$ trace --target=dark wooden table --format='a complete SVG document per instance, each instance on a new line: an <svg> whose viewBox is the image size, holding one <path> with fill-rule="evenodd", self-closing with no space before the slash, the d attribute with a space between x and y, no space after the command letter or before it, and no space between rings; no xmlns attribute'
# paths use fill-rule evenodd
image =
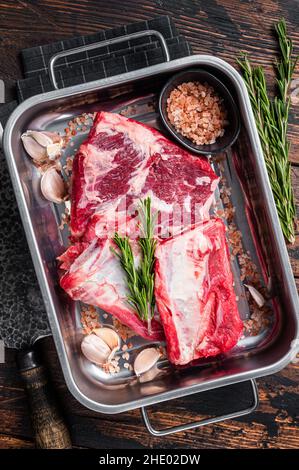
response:
<svg viewBox="0 0 299 470"><path fill-rule="evenodd" d="M192 44L194 53L207 53L216 55L235 65L234 58L240 49L249 52L256 63L265 66L268 80L273 81L272 63L275 57L276 45L271 32L272 23L284 15L287 20L297 54L299 51L299 10L297 0L205 0L201 1L183 0L131 0L126 2L114 0L75 1L71 0L0 0L0 77L8 86L8 99L11 98L15 79L22 76L18 54L22 48L42 44L80 34L86 34L136 20L141 20L161 14L168 14L173 17L177 26ZM261 402L258 410L251 415L204 428L159 439L150 436L141 423L140 412L135 411L115 416L100 416L87 410L75 401L66 389L52 340L48 337L42 345L56 390L67 418L75 446L99 448L127 448L144 447L167 448L175 447L196 448L299 448L298 415L298 378L299 364L290 365L278 374L258 380ZM5 365L0 366L0 448L34 447L25 394L15 366L15 351L7 351ZM228 397L225 393L201 398L194 396L160 406L155 414L156 422L163 426L194 420L203 412L212 413L211 402L223 408L238 400L237 396ZM299 105L291 111L289 135L293 145L290 154L297 205L299 209ZM297 233L296 244L288 249L293 269L299 287L299 238ZM299 66L295 75L299 76Z"/></svg>

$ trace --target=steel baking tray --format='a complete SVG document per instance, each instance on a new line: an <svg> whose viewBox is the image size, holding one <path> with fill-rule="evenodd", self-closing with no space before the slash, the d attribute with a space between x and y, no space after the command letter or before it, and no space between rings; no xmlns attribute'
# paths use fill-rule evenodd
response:
<svg viewBox="0 0 299 470"><path fill-rule="evenodd" d="M299 306L297 292L285 244L279 223L251 107L245 85L236 70L224 61L209 55L197 55L170 61L166 50L164 63L89 83L56 90L30 98L18 106L11 116L4 131L3 145L21 215L65 379L69 389L78 401L92 410L104 413L117 413L141 407L146 425L151 433L161 435L192 428L250 412L257 406L258 398L254 378L275 373L287 365L298 352L298 323ZM164 84L174 73L199 66L221 79L231 91L238 105L242 124L239 138L232 148L211 161L215 171L219 173L230 189L230 198L235 209L234 222L243 235L242 242L244 248L258 268L261 278L271 297L269 301L270 321L257 335L244 337L232 352L222 357L211 360L199 361L192 366L174 369L164 360L159 364L162 374L149 383L139 383L130 371L124 368L117 374L111 375L84 360L80 351L82 332L80 321L80 304L69 299L59 287L56 258L63 251L67 241L67 231L60 231L58 227L63 207L53 205L42 198L39 191L40 174L27 157L21 143L21 134L28 129L64 131L70 120L82 113L104 109L123 113L148 124L162 129L156 105L157 97ZM154 430L149 422L145 406L246 380L250 380L253 388L254 403L248 409L227 415L161 431ZM249 308L240 277L240 265L235 258L232 263L240 314L245 321L249 315ZM132 340L132 356L146 341L135 336ZM53 64L66 53L59 53L52 59L50 68L54 85L57 89ZM88 129L74 137L75 148L86 137ZM223 201L218 190L214 210L223 210ZM103 322L112 322L103 312L98 312ZM73 148L67 148L64 158L73 153ZM166 43L158 37L165 52ZM79 52L80 48L67 53Z"/></svg>

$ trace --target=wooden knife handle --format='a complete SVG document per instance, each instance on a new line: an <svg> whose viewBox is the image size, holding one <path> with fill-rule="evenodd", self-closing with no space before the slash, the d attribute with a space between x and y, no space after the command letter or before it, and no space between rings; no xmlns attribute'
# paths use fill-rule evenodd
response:
<svg viewBox="0 0 299 470"><path fill-rule="evenodd" d="M35 433L36 443L37 448L54 449L64 449L72 447L69 432L59 412L44 368L40 363L39 359L34 351L21 352L18 358L18 362L21 375L24 381L28 396L32 422Z"/></svg>

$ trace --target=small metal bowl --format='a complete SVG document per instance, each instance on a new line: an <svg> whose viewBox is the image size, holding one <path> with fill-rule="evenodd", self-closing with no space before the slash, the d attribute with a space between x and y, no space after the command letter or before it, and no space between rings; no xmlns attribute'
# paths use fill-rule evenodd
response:
<svg viewBox="0 0 299 470"><path fill-rule="evenodd" d="M238 136L240 131L240 120L238 110L234 100L227 88L220 80L210 73L201 69L193 69L176 74L170 79L163 88L160 94L159 103L159 108L161 117L164 124L168 130L177 141L192 152L208 155L218 153L223 151L234 143ZM228 124L222 137L218 137L215 143L206 145L198 145L194 143L189 139L180 134L170 122L167 113L167 100L172 90L182 83L192 81L197 81L201 83L207 83L212 86L219 96L223 99L223 103L227 113Z"/></svg>

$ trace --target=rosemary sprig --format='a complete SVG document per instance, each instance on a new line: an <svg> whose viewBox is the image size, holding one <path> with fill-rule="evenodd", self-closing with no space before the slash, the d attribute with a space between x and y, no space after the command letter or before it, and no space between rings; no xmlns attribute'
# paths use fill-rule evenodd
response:
<svg viewBox="0 0 299 470"><path fill-rule="evenodd" d="M286 21L282 18L275 27L279 43L281 58L275 65L278 94L274 99L270 101L267 91L264 69L260 66L253 68L245 53L237 61L242 70L244 79L248 90L260 138L269 178L283 233L287 241L294 244L295 236L295 228L294 224L296 215L295 205L291 179L291 168L288 159L290 144L287 138L287 131L290 102L288 91L291 80L298 58L292 59L292 41L287 35Z"/></svg>
<svg viewBox="0 0 299 470"><path fill-rule="evenodd" d="M145 314L147 311L147 305L145 291L140 284L138 271L135 266L134 257L130 243L128 237L120 237L116 232L113 240L119 249L119 253L111 247L111 251L119 258L122 267L126 274L128 287L130 294L127 299L130 304L137 312L139 317L143 320L145 319Z"/></svg>
<svg viewBox="0 0 299 470"><path fill-rule="evenodd" d="M127 237L121 237L116 233L113 240L119 249L119 252L111 248L114 253L119 259L122 267L126 274L129 293L127 299L129 303L134 309L140 318L148 323L148 331L151 332L151 320L154 314L155 303L154 294L154 256L156 245L156 241L154 237L155 216L152 215L150 197L140 202L140 206L138 210L140 233L140 237L138 241L141 251L141 262L137 269L129 238Z"/></svg>
<svg viewBox="0 0 299 470"><path fill-rule="evenodd" d="M142 258L139 269L140 284L144 287L146 293L147 303L147 312L148 330L150 331L151 327L151 323L150 321L154 314L155 303L154 292L154 264L155 260L154 256L157 242L154 236L154 230L157 213L153 216L151 209L151 199L148 197L140 203L139 211L140 225L140 237L138 242L142 253Z"/></svg>

